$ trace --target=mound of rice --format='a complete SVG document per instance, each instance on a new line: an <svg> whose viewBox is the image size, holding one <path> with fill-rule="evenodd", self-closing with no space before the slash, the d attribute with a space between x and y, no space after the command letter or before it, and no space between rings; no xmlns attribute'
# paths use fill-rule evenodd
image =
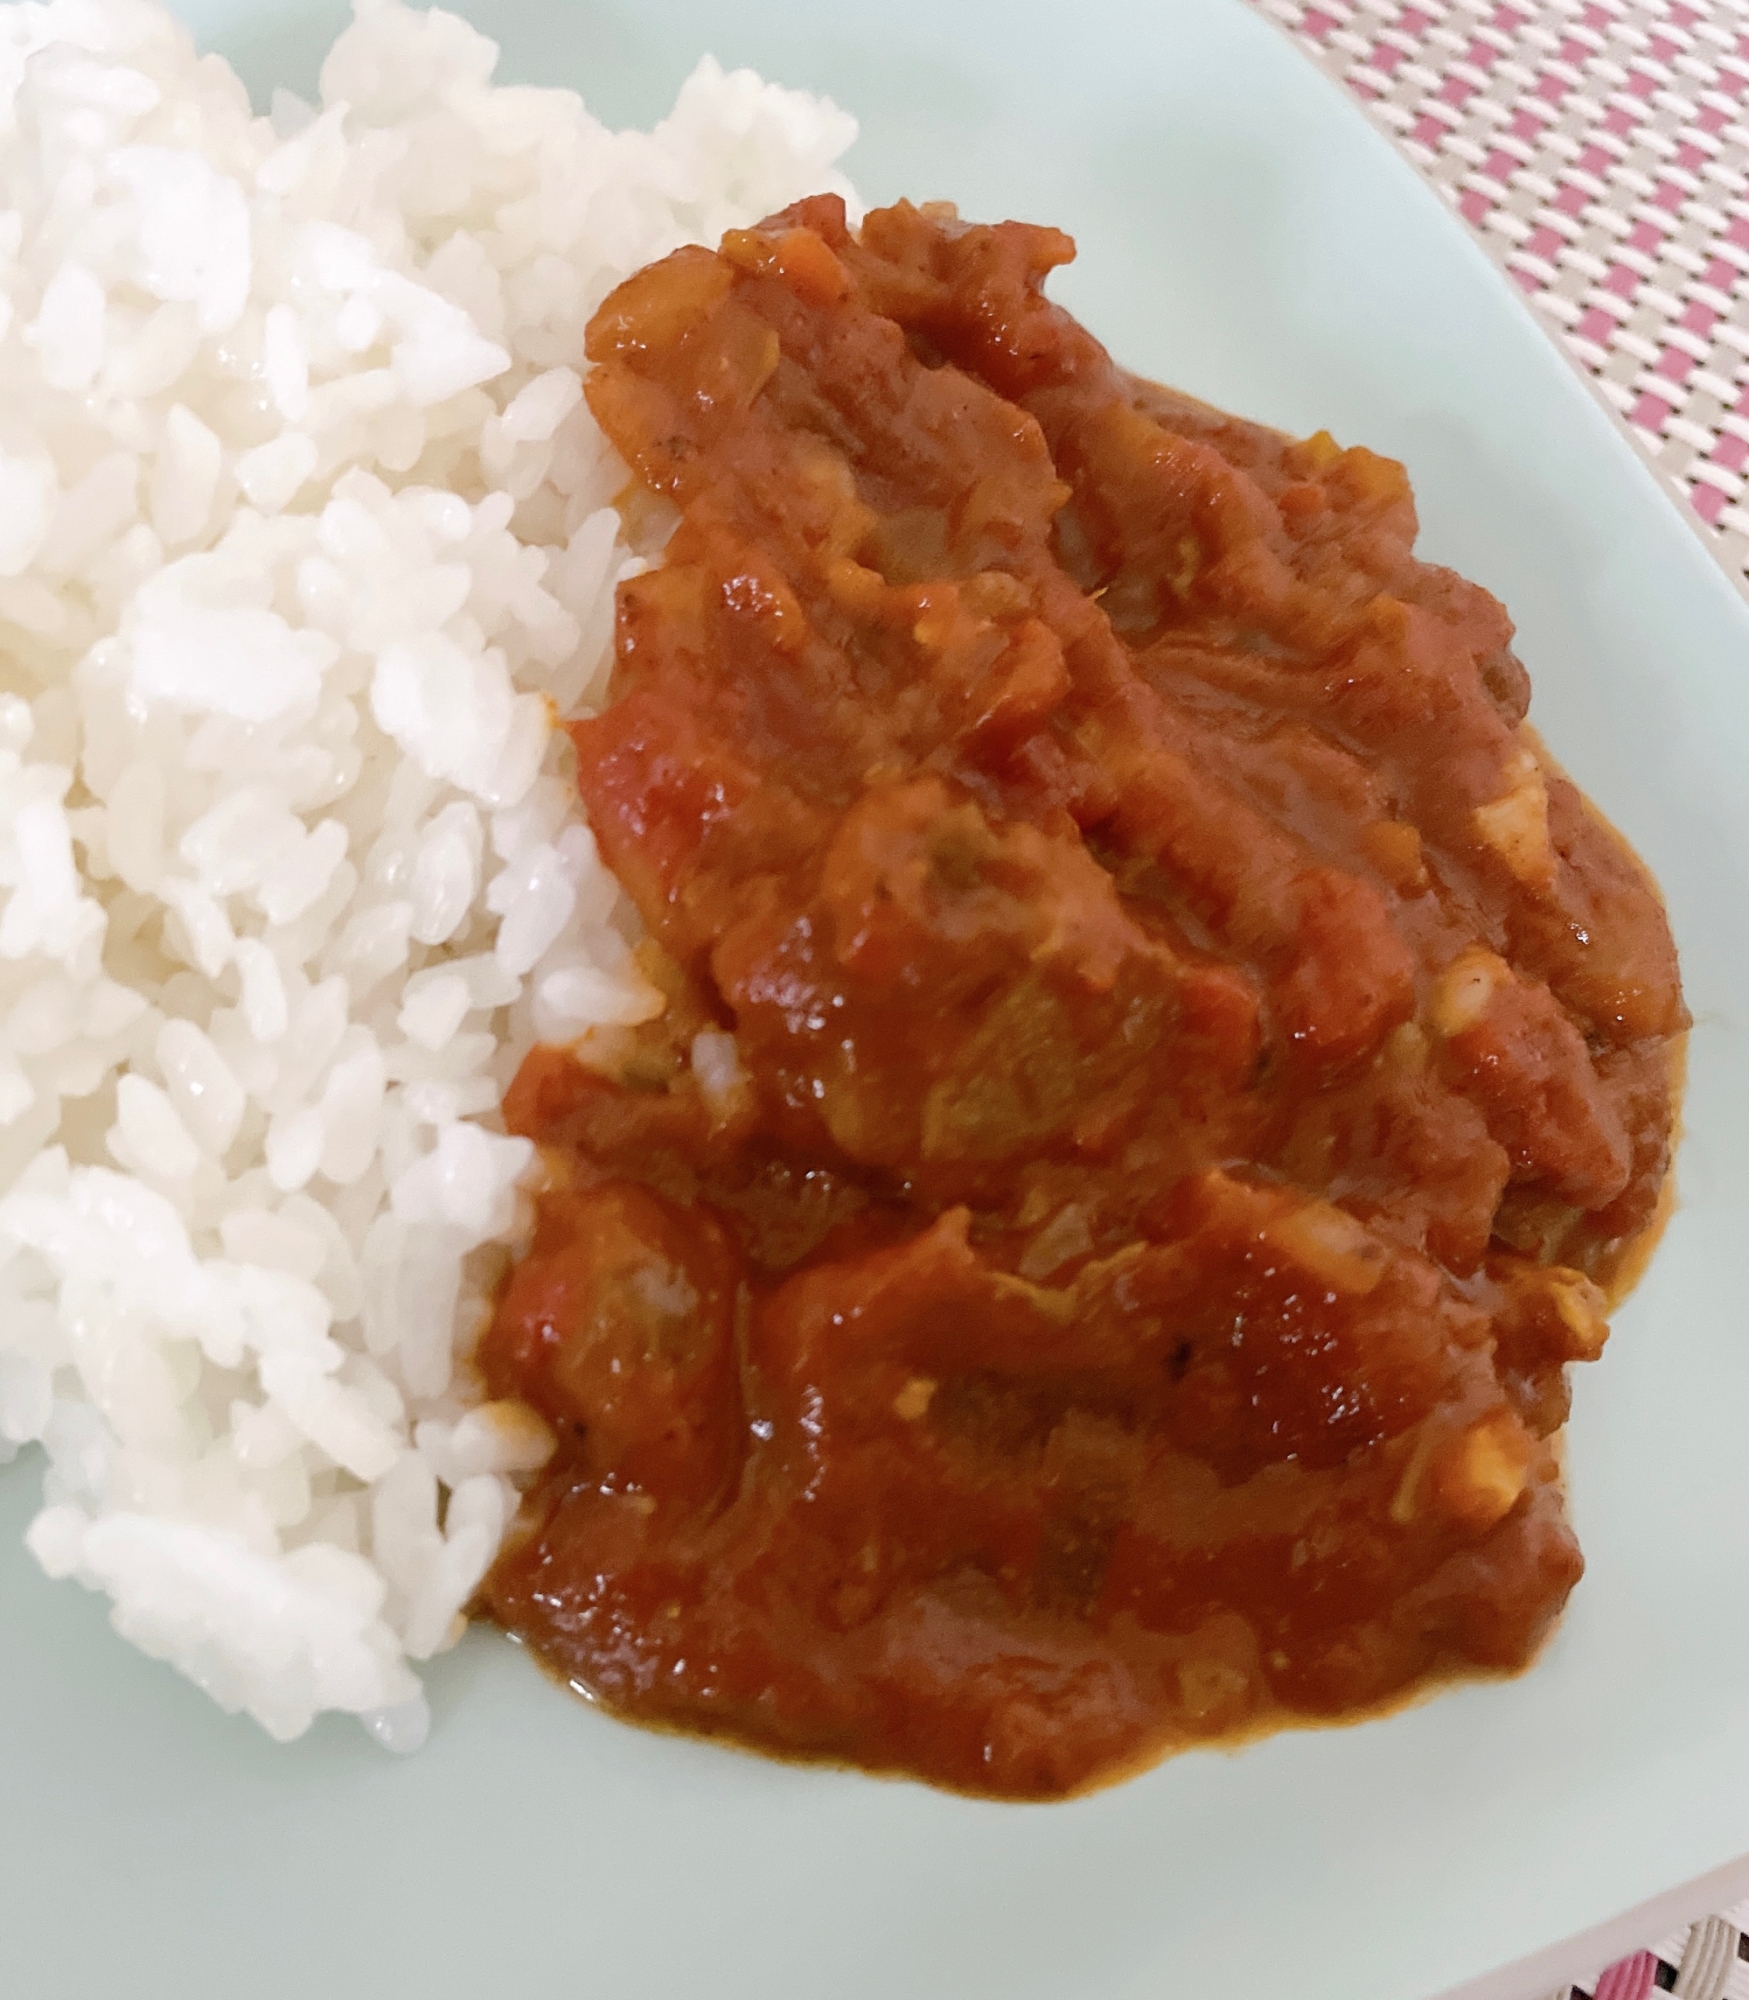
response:
<svg viewBox="0 0 1749 2000"><path fill-rule="evenodd" d="M366 0L324 66L319 109L285 97L257 118L234 75L148 0L56 0L0 9L0 1460L40 1444L47 1474L29 1545L46 1571L108 1593L117 1631L285 1739L325 1709L355 1712L391 1747L414 1748L428 1725L415 1664L451 1644L516 1501L511 1475L540 1461L547 1441L511 1411L472 1407L459 1369L517 1219L530 1150L494 1127L501 1091L530 1042L645 1017L654 1003L628 955L631 917L576 814L551 723L599 698L610 662L613 585L641 561L611 504L626 479L583 405L578 370L588 315L631 269L827 186L853 126L832 107L702 63L654 133L609 133L571 93L493 87L495 48L456 17Z"/></svg>

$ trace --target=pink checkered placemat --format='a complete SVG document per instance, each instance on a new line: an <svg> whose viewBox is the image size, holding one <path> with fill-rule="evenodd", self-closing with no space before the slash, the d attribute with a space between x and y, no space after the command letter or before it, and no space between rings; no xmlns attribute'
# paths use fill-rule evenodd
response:
<svg viewBox="0 0 1749 2000"><path fill-rule="evenodd" d="M1559 1988L1550 2000L1655 2000L1662 1992L1672 1992L1681 2000L1749 2000L1749 1903L1748 1899L1719 1914L1678 1931L1578 1985Z"/></svg>
<svg viewBox="0 0 1749 2000"><path fill-rule="evenodd" d="M1749 571L1749 0L1259 0L1260 6L1335 69L1492 248L1714 534L1730 567Z"/></svg>
<svg viewBox="0 0 1749 2000"><path fill-rule="evenodd" d="M1733 570L1749 572L1749 0L1306 0L1256 0L1348 84L1489 245L1675 485ZM1667 1990L1682 2000L1749 2000L1749 1899L1553 1995L1553 2000L1645 2000Z"/></svg>

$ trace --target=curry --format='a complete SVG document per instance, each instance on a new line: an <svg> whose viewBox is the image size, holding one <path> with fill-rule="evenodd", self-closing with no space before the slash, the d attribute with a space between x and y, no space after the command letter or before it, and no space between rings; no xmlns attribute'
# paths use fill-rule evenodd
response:
<svg viewBox="0 0 1749 2000"><path fill-rule="evenodd" d="M1539 749L1507 615L1485 591L1414 557L1414 501L1400 466L1322 435L1298 443L1127 375L1042 289L1074 247L1060 232L897 204L852 231L824 197L634 276L590 326L588 401L653 507L675 510L664 561L621 587L613 701L571 728L588 822L643 919L666 1009L647 1027L528 1057L504 1109L548 1163L536 1228L478 1353L488 1392L532 1404L560 1439L483 1599L559 1673L626 1715L1008 1797L1059 1797L1179 1747L1374 1709L1445 1677L1523 1667L1581 1574L1557 1472L1568 1364L1600 1353L1611 1290L1655 1221L1668 1165L1684 1008L1661 900L1640 862Z"/></svg>

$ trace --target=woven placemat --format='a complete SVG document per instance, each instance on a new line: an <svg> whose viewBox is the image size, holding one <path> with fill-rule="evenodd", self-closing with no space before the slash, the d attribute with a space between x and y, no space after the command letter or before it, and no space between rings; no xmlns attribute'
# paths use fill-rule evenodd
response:
<svg viewBox="0 0 1749 2000"><path fill-rule="evenodd" d="M1728 565L1749 572L1749 0L1409 0L1258 0L1341 76L1484 238L1717 538Z"/></svg>
<svg viewBox="0 0 1749 2000"><path fill-rule="evenodd" d="M1671 480L1731 568L1749 573L1749 0L1408 0L1256 0L1348 84L1490 246ZM1749 2000L1749 1900L1623 1960L1553 2000L1642 2000L1662 1990L1686 2000Z"/></svg>
<svg viewBox="0 0 1749 2000"><path fill-rule="evenodd" d="M1643 2000L1662 1992L1672 1992L1682 2000L1749 2000L1749 1899L1668 1936L1651 1948L1615 1963L1596 1976L1577 1985L1559 1988L1551 2000Z"/></svg>

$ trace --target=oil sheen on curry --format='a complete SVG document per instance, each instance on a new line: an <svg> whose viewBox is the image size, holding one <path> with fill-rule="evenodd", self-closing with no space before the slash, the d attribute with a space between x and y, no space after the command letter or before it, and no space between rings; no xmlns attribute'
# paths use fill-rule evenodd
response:
<svg viewBox="0 0 1749 2000"><path fill-rule="evenodd" d="M534 1405L560 1439L483 1598L556 1671L624 1715L1007 1797L1053 1798L1188 1745L1374 1710L1439 1680L1528 1663L1582 1570L1558 1479L1567 1363L1599 1355L1610 1292L1660 1212L1685 1011L1661 900L1642 865L1526 733L1527 679L1488 593L1414 557L1414 502L1400 466L1322 435L1297 443L1129 376L1042 288L1074 246L1060 232L898 204L849 232L840 202L823 197L630 279L590 327L588 401L645 493L678 514L662 565L621 586L612 703L571 728L588 822L646 924L659 1020L527 1059L505 1108L547 1161L537 1227L478 1353L487 1391Z"/></svg>

